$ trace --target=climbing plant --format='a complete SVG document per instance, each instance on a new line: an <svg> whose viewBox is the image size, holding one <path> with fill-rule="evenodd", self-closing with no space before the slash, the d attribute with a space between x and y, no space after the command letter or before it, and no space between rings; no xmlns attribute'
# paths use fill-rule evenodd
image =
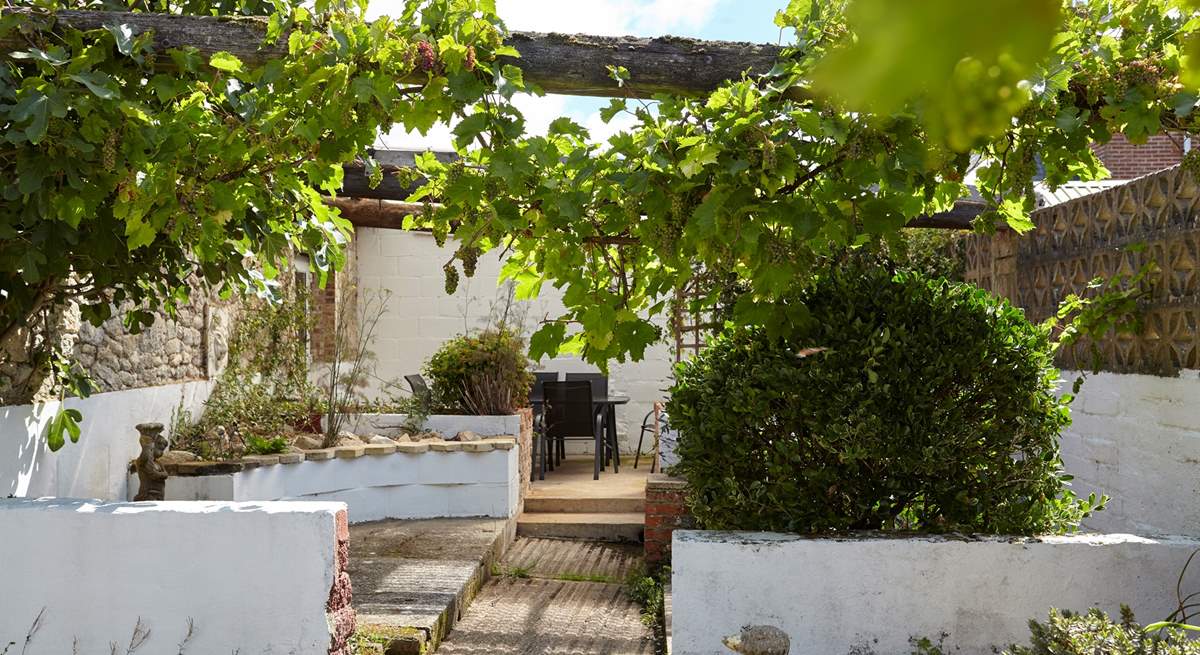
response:
<svg viewBox="0 0 1200 655"><path fill-rule="evenodd" d="M294 252L306 252L322 272L338 265L350 225L321 200L340 187L343 163L362 155L382 128L424 129L450 120L461 160L446 164L429 155L418 160L428 210L408 222L457 241L445 269L448 289L473 272L480 253L497 248L508 254L506 273L527 297L549 282L564 291L565 312L546 319L531 339L532 356L574 349L596 364L644 355L673 296L699 269L722 283L695 301L712 306L732 282L746 289L732 309L731 320L779 334L809 321L805 306L775 301L804 285L824 253L891 238L915 216L945 210L967 193L963 181L972 174L990 209L978 218L981 230L1003 222L1020 231L1030 228L1031 180L1039 161L1049 183L1104 174L1089 145L1121 132L1136 143L1161 130L1195 129L1200 35L1194 0L1003 0L999 2L791 0L775 20L791 44L772 71L729 81L704 97L624 98L634 80L623 68L611 68L613 99L601 117L628 115L633 124L600 145L570 119L555 120L546 135L529 135L512 98L527 87L519 67L498 58L513 55L492 0L407 0L398 16L366 23L363 1L234 0L20 0L8 4L40 11L0 17L0 41L21 43L0 66L0 343L15 338L38 309L76 301L87 321L102 322L119 306L131 331L187 301L187 278L197 276L224 291L266 287ZM91 32L56 24L54 11L71 8L263 16L267 42L286 44L285 56L253 66L224 51L208 57L184 46L155 51L149 34L136 34L117 17ZM381 170L368 156L366 167L379 182Z"/></svg>
<svg viewBox="0 0 1200 655"><path fill-rule="evenodd" d="M700 293L693 310L713 309L730 283L744 289L730 317L738 324L765 326L773 335L796 329L810 319L806 306L775 301L807 283L824 254L877 241L895 241L902 225L919 216L945 210L968 193L964 181L972 177L989 208L976 221L984 231L1003 223L1021 232L1031 228L1032 179L1039 165L1049 185L1105 174L1089 145L1121 133L1136 143L1161 130L1192 131L1196 128L1196 75L1200 58L1190 54L1199 33L1194 3L1166 0L1111 1L1009 0L991 3L791 0L776 19L793 43L770 73L730 81L703 98L623 99L624 90L638 83L622 68L611 69L613 101L600 113L605 121L627 114L633 125L598 145L580 125L564 117L551 123L546 136L525 136L501 85L453 129L461 161L446 164L428 155L416 164L428 180L415 197L441 201L409 224L429 228L441 239L454 230L458 239L445 269L449 290L472 271L480 252L500 248L509 256L505 272L528 297L548 282L563 290L565 313L546 319L531 339L532 356L576 350L596 364L640 356L658 338L671 295L700 272L722 283Z"/></svg>
<svg viewBox="0 0 1200 655"><path fill-rule="evenodd" d="M510 50L501 44L501 27L490 0L412 0L397 18L364 21L365 1L227 0L215 3L192 0L17 0L15 6L38 11L0 16L0 41L20 43L0 63L0 347L24 336L31 316L48 307L77 303L84 319L99 324L120 307L125 325L134 333L152 321L159 310L171 314L188 299L188 279L199 278L224 294L249 289L269 296L272 281L295 253L306 253L321 274L340 265L351 225L321 200L341 187L343 165L363 155L381 131L397 125L422 131L480 101L500 71L495 56ZM268 43L286 44L286 55L252 67L226 51L206 56L187 46L155 50L150 32L137 34L116 14L98 30L81 31L55 22L55 10L104 9L191 14L262 14ZM45 338L44 362L52 362L56 341ZM378 183L378 166L368 157L366 164Z"/></svg>

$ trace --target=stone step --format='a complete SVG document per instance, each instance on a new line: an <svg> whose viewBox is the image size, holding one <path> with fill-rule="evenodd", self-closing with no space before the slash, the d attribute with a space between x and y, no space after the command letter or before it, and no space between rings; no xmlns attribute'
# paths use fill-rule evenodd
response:
<svg viewBox="0 0 1200 655"><path fill-rule="evenodd" d="M543 512L537 513L525 512L517 520L517 534L524 537L549 538L638 543L643 540L644 514L637 512L573 513L559 512Z"/></svg>
<svg viewBox="0 0 1200 655"><path fill-rule="evenodd" d="M644 497L600 497L595 498L558 496L531 496L525 500L525 511L529 513L645 513L645 502Z"/></svg>
<svg viewBox="0 0 1200 655"><path fill-rule="evenodd" d="M433 519L366 523L351 526L349 570L359 634L387 644L386 652L393 655L415 655L434 652L470 604L513 538L514 527L510 521L498 519Z"/></svg>

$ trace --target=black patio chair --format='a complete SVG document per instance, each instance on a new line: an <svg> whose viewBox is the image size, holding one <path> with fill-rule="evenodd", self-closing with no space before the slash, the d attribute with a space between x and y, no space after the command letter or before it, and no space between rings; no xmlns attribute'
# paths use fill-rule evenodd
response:
<svg viewBox="0 0 1200 655"><path fill-rule="evenodd" d="M566 381L587 381L591 383L591 388L594 399L601 400L606 399L608 395L609 381L607 375L599 373L566 373Z"/></svg>
<svg viewBox="0 0 1200 655"><path fill-rule="evenodd" d="M602 421L593 399L591 384L586 381L565 382L547 382L543 384L544 394L545 434L542 443L543 454L541 459L544 463L549 457L544 451L547 444L565 452L565 440L592 440L594 444L594 479L598 480L608 448L603 436Z"/></svg>
<svg viewBox="0 0 1200 655"><path fill-rule="evenodd" d="M591 383L592 387L592 396L594 400L602 404L598 404L596 410L600 414L602 421L607 419L606 410L607 406L601 403L608 398L609 381L607 375L599 373L584 372L586 373L566 373L566 381L587 381ZM607 453L603 466L607 466L610 462L611 453Z"/></svg>
<svg viewBox="0 0 1200 655"><path fill-rule="evenodd" d="M409 386L414 397L428 400L431 395L431 391L422 375L418 374L406 375L404 377Z"/></svg>
<svg viewBox="0 0 1200 655"><path fill-rule="evenodd" d="M535 442L530 455L533 463L531 470L531 479L544 479L544 471L554 469L554 460L540 462L540 468L538 460L541 445L541 441L544 437L545 427L543 410L544 406L544 398L543 383L548 382L556 382L558 378L558 372L535 372L533 384L531 385L529 397L530 404L533 409L533 431Z"/></svg>

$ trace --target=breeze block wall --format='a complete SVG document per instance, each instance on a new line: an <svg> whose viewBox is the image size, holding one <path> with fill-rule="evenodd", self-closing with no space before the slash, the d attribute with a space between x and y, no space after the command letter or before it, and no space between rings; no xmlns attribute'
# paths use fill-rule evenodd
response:
<svg viewBox="0 0 1200 655"><path fill-rule="evenodd" d="M1200 332L1200 185L1191 173L1175 167L1087 196L1033 212L1034 232L1020 236L1004 230L992 237L978 234L966 238L967 267L966 280L1007 298L1024 310L1031 321L1039 322L1054 314L1059 303L1069 294L1087 295L1091 279L1134 274L1150 261L1158 266L1141 307L1144 329L1139 335L1108 336L1100 344L1102 374L1088 376L1072 406L1074 422L1062 435L1062 451L1068 472L1076 476L1076 491L1104 493L1112 497L1110 508L1086 522L1090 528L1140 533L1200 535ZM1060 353L1057 364L1064 369L1062 389L1067 390L1080 371L1092 369L1088 343ZM1140 251L1127 248L1133 244L1145 245Z"/></svg>
<svg viewBox="0 0 1200 655"><path fill-rule="evenodd" d="M695 522L686 505L687 481L662 474L653 474L648 479L646 485L644 545L644 554L647 565L652 568L671 564L671 546L673 532L677 529L691 529L695 527Z"/></svg>

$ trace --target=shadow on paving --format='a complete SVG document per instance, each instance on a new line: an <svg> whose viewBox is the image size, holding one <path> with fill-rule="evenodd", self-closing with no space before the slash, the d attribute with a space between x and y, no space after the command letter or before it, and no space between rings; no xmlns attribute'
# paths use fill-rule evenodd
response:
<svg viewBox="0 0 1200 655"><path fill-rule="evenodd" d="M512 655L565 654L626 655L651 655L655 652L652 631L641 621L641 608L627 597L620 584L501 577L486 584L469 609L440 647L438 653L449 655L478 654Z"/></svg>

